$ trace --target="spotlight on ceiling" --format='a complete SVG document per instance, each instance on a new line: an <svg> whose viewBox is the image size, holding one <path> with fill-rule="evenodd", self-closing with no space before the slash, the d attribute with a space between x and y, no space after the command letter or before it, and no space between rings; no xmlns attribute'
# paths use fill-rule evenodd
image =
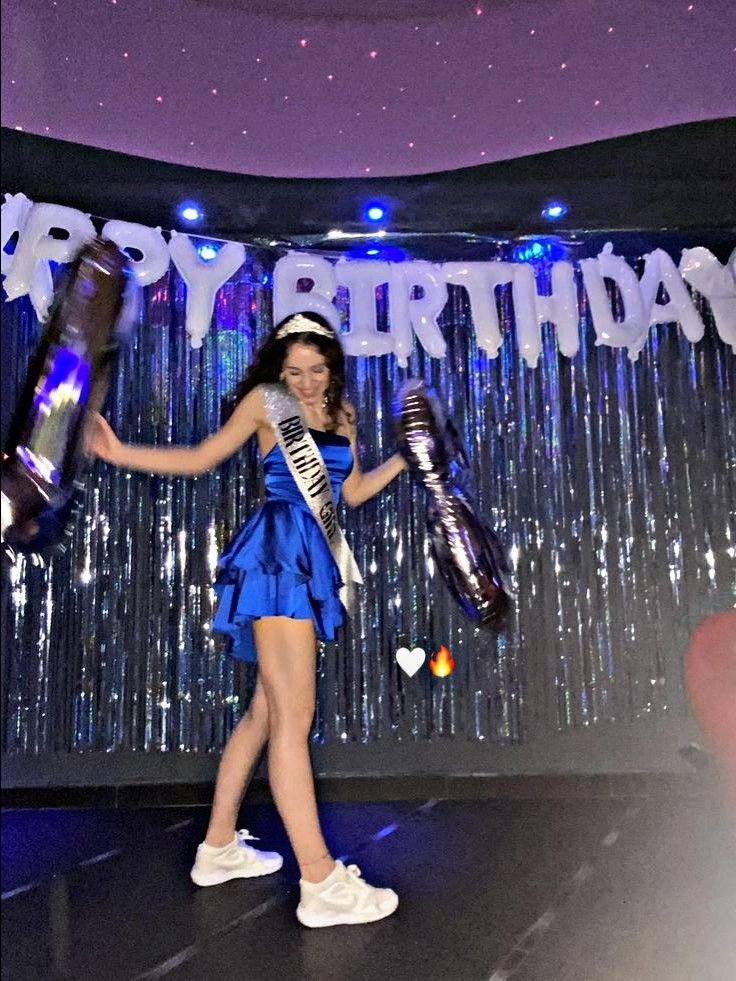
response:
<svg viewBox="0 0 736 981"><path fill-rule="evenodd" d="M541 213L544 218L551 221L557 220L563 217L567 212L567 208L562 202L554 201L547 204L543 209Z"/></svg>
<svg viewBox="0 0 736 981"><path fill-rule="evenodd" d="M387 210L386 206L379 202L371 202L365 207L364 216L366 220L374 223L379 222L385 219L387 215Z"/></svg>
<svg viewBox="0 0 736 981"><path fill-rule="evenodd" d="M179 210L179 214L181 218L187 221L192 222L199 220L202 216L202 212L198 206L188 202L181 205Z"/></svg>

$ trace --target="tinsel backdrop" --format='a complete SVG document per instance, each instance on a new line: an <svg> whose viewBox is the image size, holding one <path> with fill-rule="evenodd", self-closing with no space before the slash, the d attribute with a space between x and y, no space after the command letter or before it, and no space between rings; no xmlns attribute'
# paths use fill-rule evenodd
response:
<svg viewBox="0 0 736 981"><path fill-rule="evenodd" d="M333 642L318 647L318 705L312 736L316 743L419 741L449 737L508 744L543 740L577 727L687 713L681 665L689 631L707 613L734 605L736 580L736 358L718 336L705 301L697 301L706 324L705 338L693 346L674 324L654 326L636 363L621 349L596 346L580 282L581 351L572 359L562 357L548 323L538 367L529 367L518 354L509 287L498 290L504 345L495 360L476 347L465 291L453 285L440 324L448 348L445 359L431 359L417 343L405 371L392 356L347 359L347 394L357 407L361 466L371 470L395 450L390 414L391 397L405 376L423 377L436 388L465 441L474 469L478 508L504 541L512 559L518 601L507 630L497 636L479 630L456 608L431 560L425 525L425 492L404 472L384 492L355 511L340 507L341 524L365 579L356 616ZM211 633L216 557L258 504L262 488L254 439L236 456L200 478L165 478L117 470L98 460L90 466L84 509L74 526L68 550L45 564L21 557L2 575L3 749L5 755L118 751L218 751L249 702L257 669L224 655L224 639ZM221 409L271 326L273 264L281 253L258 247L217 296L214 323L200 350L191 349L184 328L185 287L174 267L157 285L143 289L134 341L122 356L105 413L123 441L147 444L195 444L218 428ZM40 329L27 296L1 307L5 411L14 404ZM436 651L444 643L456 661L452 676L434 679L426 666L410 680L393 660L400 645ZM512 259L512 243L496 247L495 258ZM542 283L549 270L544 261L535 264Z"/></svg>

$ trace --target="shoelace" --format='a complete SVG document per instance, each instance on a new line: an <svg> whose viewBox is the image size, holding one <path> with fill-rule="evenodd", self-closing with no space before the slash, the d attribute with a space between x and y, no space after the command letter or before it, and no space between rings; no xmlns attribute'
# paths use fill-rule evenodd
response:
<svg viewBox="0 0 736 981"><path fill-rule="evenodd" d="M258 837L251 835L247 829L242 829L237 831L237 837L239 841L254 840L260 840Z"/></svg>
<svg viewBox="0 0 736 981"><path fill-rule="evenodd" d="M370 891L371 887L361 877L361 869L355 864L350 864L345 869L346 873L350 876L354 883L362 887L363 891Z"/></svg>

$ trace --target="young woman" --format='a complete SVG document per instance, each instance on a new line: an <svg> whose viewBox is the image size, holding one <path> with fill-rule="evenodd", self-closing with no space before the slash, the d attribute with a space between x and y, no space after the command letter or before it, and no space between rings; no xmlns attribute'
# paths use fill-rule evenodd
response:
<svg viewBox="0 0 736 981"><path fill-rule="evenodd" d="M362 879L359 867L333 860L319 827L308 743L315 708L316 670L316 639L331 640L343 619L343 589L354 562L335 520L333 503L341 496L352 509L377 494L407 466L399 452L369 473L362 473L357 455L355 410L344 398L344 355L338 338L326 319L312 312L291 316L277 325L263 344L233 398L234 410L220 430L193 448L123 445L100 415L92 415L86 439L87 451L119 467L159 474L200 475L236 452L253 434L257 435L266 486L266 500L234 537L219 560L215 586L219 602L212 628L230 635L230 654L258 663L258 679L249 708L230 737L220 762L208 831L198 850L191 876L196 885L214 885L235 878L268 874L280 868L284 859L276 853L260 851L244 843L253 836L234 830L241 801L266 741L270 788L299 864L301 897L297 910L298 921L311 927L370 922L388 916L397 908L398 897L393 890L372 887Z"/></svg>

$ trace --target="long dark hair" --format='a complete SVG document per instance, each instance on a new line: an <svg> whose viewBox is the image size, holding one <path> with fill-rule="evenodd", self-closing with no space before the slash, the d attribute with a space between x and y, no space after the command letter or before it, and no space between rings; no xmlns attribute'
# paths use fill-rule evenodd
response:
<svg viewBox="0 0 736 981"><path fill-rule="evenodd" d="M281 327L297 314L291 314L276 324L257 352L243 379L238 384L231 398L223 405L222 416L223 422L231 415L236 406L249 392L260 384L278 382L289 346L296 342L315 346L324 357L330 373L325 410L328 420L328 431L338 427L338 414L341 410L345 383L344 374L344 355L342 347L331 325L323 316L310 311L302 314L307 319L330 331L331 337L309 331L291 333L282 338L277 339L276 335Z"/></svg>

